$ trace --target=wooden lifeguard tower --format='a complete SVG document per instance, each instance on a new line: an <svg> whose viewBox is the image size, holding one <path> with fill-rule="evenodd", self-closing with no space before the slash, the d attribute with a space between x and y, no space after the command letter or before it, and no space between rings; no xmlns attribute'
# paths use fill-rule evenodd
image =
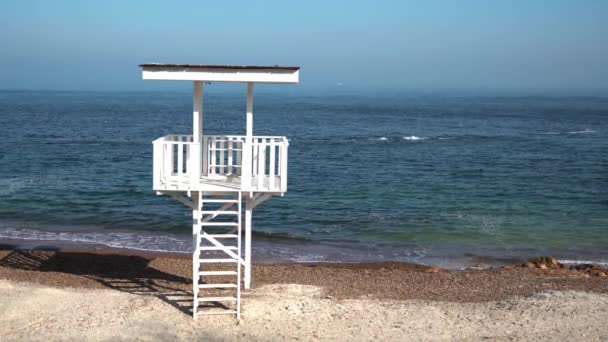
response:
<svg viewBox="0 0 608 342"><path fill-rule="evenodd" d="M244 269L244 287L249 289L251 280L251 254L252 210L272 196L284 195L287 190L287 163L288 139L282 136L253 136L253 93L254 83L298 83L300 67L160 64L142 64L143 80L177 80L193 82L193 135L181 134L168 135L157 139L153 142L153 190L160 194L168 195L192 209L194 250L193 255L193 318L199 314L199 305L221 307L221 310L200 310L200 314L215 314L230 313L240 317L241 269ZM228 82L245 83L247 91L245 135L203 135L203 82ZM245 205L244 220L242 225L242 211L243 201ZM244 228L244 249L241 236Z"/></svg>

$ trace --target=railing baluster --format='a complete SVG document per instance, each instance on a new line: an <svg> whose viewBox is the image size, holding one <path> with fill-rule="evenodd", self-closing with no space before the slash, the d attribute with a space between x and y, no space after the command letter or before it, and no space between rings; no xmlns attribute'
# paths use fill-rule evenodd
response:
<svg viewBox="0 0 608 342"><path fill-rule="evenodd" d="M155 141L154 143L153 141L153 189L157 189L160 188L161 170L162 161L161 158L161 145Z"/></svg>
<svg viewBox="0 0 608 342"><path fill-rule="evenodd" d="M266 145L267 147L265 140L267 139L261 139L261 143L258 144L258 150L259 148L258 157L258 190L264 189L263 188L263 187L265 176L265 170L266 162L265 164L266 149Z"/></svg>
<svg viewBox="0 0 608 342"><path fill-rule="evenodd" d="M233 138L227 138L228 142L228 162L227 173L228 175L232 175L233 173L233 152L234 154L233 147Z"/></svg>
<svg viewBox="0 0 608 342"><path fill-rule="evenodd" d="M210 154L210 170L209 175L215 175L216 173L215 167L216 163L216 153L215 148L216 142L215 137L211 137L210 140L209 150Z"/></svg>
<svg viewBox="0 0 608 342"><path fill-rule="evenodd" d="M275 139L270 139L271 141L269 145L270 147L269 165L268 184L268 189L273 191L275 187L274 183L275 171L275 159L276 157L275 152L276 146L274 140Z"/></svg>
<svg viewBox="0 0 608 342"><path fill-rule="evenodd" d="M225 173L225 165L226 167L225 158L225 152L224 154L225 147L225 143L226 137L220 137L220 141L219 146L220 144L219 151L220 149L219 160L220 169L219 171L220 175L224 175Z"/></svg>
<svg viewBox="0 0 608 342"><path fill-rule="evenodd" d="M259 159L258 152L259 152L258 147L258 142L255 137L254 139L253 137L252 150L252 156L253 154L252 163L252 176L256 176L258 173L258 157Z"/></svg>
<svg viewBox="0 0 608 342"><path fill-rule="evenodd" d="M202 149L202 170L203 176L207 176L209 173L208 152L209 145L209 140L207 136L203 136L203 143L201 147Z"/></svg>
<svg viewBox="0 0 608 342"><path fill-rule="evenodd" d="M277 146L278 153L277 156L277 172L276 174L279 178L281 175L281 165L282 161L281 154L281 150L283 147L281 142L279 141L278 145Z"/></svg>
<svg viewBox="0 0 608 342"><path fill-rule="evenodd" d="M191 165L192 159L190 153L191 153L190 148L191 144L190 143L186 143L184 147L185 149L186 157L185 168L185 172L186 174L190 172L193 168Z"/></svg>
<svg viewBox="0 0 608 342"><path fill-rule="evenodd" d="M238 176L242 176L243 163L242 162L243 151L244 147L243 140L239 138L237 138L237 149L240 149L238 150L237 151L237 165L239 166L236 171Z"/></svg>
<svg viewBox="0 0 608 342"><path fill-rule="evenodd" d="M178 177L182 177L184 172L183 171L183 141L182 143L181 141L177 143L178 150L177 153L177 175Z"/></svg>
<svg viewBox="0 0 608 342"><path fill-rule="evenodd" d="M287 161L288 156L287 151L288 143L287 138L282 138L280 159L281 161L281 176L280 180L281 182L280 187L280 191L282 192L286 191L287 187L287 169L288 159Z"/></svg>
<svg viewBox="0 0 608 342"><path fill-rule="evenodd" d="M165 144L166 155L165 153L166 159L166 175L171 176L173 175L173 145L169 144Z"/></svg>

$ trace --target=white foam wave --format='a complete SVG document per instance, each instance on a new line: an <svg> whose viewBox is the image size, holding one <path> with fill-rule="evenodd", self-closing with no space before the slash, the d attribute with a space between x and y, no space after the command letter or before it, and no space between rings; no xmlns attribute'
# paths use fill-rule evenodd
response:
<svg viewBox="0 0 608 342"><path fill-rule="evenodd" d="M29 241L49 241L79 244L99 244L114 248L120 248L146 251L169 252L190 252L192 249L191 237L184 235L183 237L175 234L161 233L155 233L113 232L52 232L30 229L3 228L0 232L0 239L20 240Z"/></svg>
<svg viewBox="0 0 608 342"><path fill-rule="evenodd" d="M103 245L113 248L158 252L191 253L192 249L191 235L186 234L182 235L158 232L52 232L26 228L3 227L0 231L0 240L17 240L24 241L22 245L27 245L29 240L32 245L37 245L46 241L58 243L93 245ZM264 247L256 246L257 253L274 260L288 260L301 263L318 262L327 262L336 261L330 256L345 253L340 247L336 247L328 254L325 245L306 246L306 250L296 248L292 245L282 247L272 244ZM400 249L399 254L392 253L389 257L383 254L375 254L363 253L359 255L350 255L349 251L350 258L337 262L353 262L375 260L396 260L436 265L443 263L450 263L449 268L458 268L464 261L440 256L430 257L425 249L417 248L418 249L406 252ZM558 259L559 263L571 265L592 264L607 267L608 263L607 259L594 260Z"/></svg>
<svg viewBox="0 0 608 342"><path fill-rule="evenodd" d="M0 196L7 196L23 190L32 185L35 184L35 179L27 177L22 178L12 178L0 179Z"/></svg>
<svg viewBox="0 0 608 342"><path fill-rule="evenodd" d="M404 136L403 139L409 141L417 141L429 139L426 137L420 137L413 135L411 136Z"/></svg>
<svg viewBox="0 0 608 342"><path fill-rule="evenodd" d="M380 137L379 140L384 141L388 140L388 138L386 137Z"/></svg>
<svg viewBox="0 0 608 342"><path fill-rule="evenodd" d="M576 265L587 264L591 264L603 266L608 266L608 260L577 260L563 259L559 259L558 262L563 264Z"/></svg>
<svg viewBox="0 0 608 342"><path fill-rule="evenodd" d="M594 130L593 130L586 128L586 129L578 131L552 131L542 132L538 134L545 135L553 135L572 134L587 134L598 133Z"/></svg>
<svg viewBox="0 0 608 342"><path fill-rule="evenodd" d="M585 128L587 129L585 129L581 131L572 131L566 133L570 134L585 134L596 133L596 131Z"/></svg>

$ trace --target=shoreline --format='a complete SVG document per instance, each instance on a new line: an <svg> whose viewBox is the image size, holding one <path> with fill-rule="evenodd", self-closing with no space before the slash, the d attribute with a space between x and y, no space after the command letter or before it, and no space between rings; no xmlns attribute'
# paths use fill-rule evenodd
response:
<svg viewBox="0 0 608 342"><path fill-rule="evenodd" d="M277 241L254 237L253 250L255 261L262 264L288 264L293 263L300 264L329 263L350 264L388 262L404 262L438 267L455 270L459 269L500 267L513 264L524 263L528 260L543 255L557 255L558 262L569 265L592 264L608 267L608 256L598 254L594 252L585 254L577 253L552 253L548 251L527 251L497 250L477 248L477 250L456 250L448 248L441 248L433 253L429 253L417 256L405 256L411 253L417 254L404 246L373 246L367 249L363 249L348 243L321 242L280 240ZM147 256L190 256L192 252L188 251L156 249L116 246L109 245L101 242L72 240L38 239L33 238L21 239L0 237L0 248L5 245L5 249L70 251L127 254Z"/></svg>
<svg viewBox="0 0 608 342"><path fill-rule="evenodd" d="M453 270L420 264L390 261L355 263L253 263L252 268L252 287L276 284L294 284L319 286L336 298L358 298L362 296L384 299L418 299L460 301L484 301L502 299L514 296L527 296L547 290L575 290L608 293L608 269L590 265L553 267L548 260L546 264L543 257L523 264L516 263L498 267L472 268ZM168 286L191 292L192 257L186 254L104 249L95 250L83 249L13 249L8 245L0 245L0 279L30 282L59 287L104 288L114 280L157 282L159 287Z"/></svg>

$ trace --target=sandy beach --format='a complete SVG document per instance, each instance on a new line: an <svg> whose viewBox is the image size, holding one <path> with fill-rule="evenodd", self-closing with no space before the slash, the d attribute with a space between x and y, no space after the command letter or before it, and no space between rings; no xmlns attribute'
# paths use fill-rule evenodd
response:
<svg viewBox="0 0 608 342"><path fill-rule="evenodd" d="M608 279L575 270L529 269L521 266L481 270L451 271L404 263L351 264L311 264L255 265L253 272L253 288L243 293L242 321L238 322L231 316L205 316L193 321L189 312L191 301L190 259L178 256L163 256L137 253L93 252L23 251L4 250L0 252L0 334L2 341L43 340L256 340L263 341L286 340L486 340L607 340L608 331Z"/></svg>

